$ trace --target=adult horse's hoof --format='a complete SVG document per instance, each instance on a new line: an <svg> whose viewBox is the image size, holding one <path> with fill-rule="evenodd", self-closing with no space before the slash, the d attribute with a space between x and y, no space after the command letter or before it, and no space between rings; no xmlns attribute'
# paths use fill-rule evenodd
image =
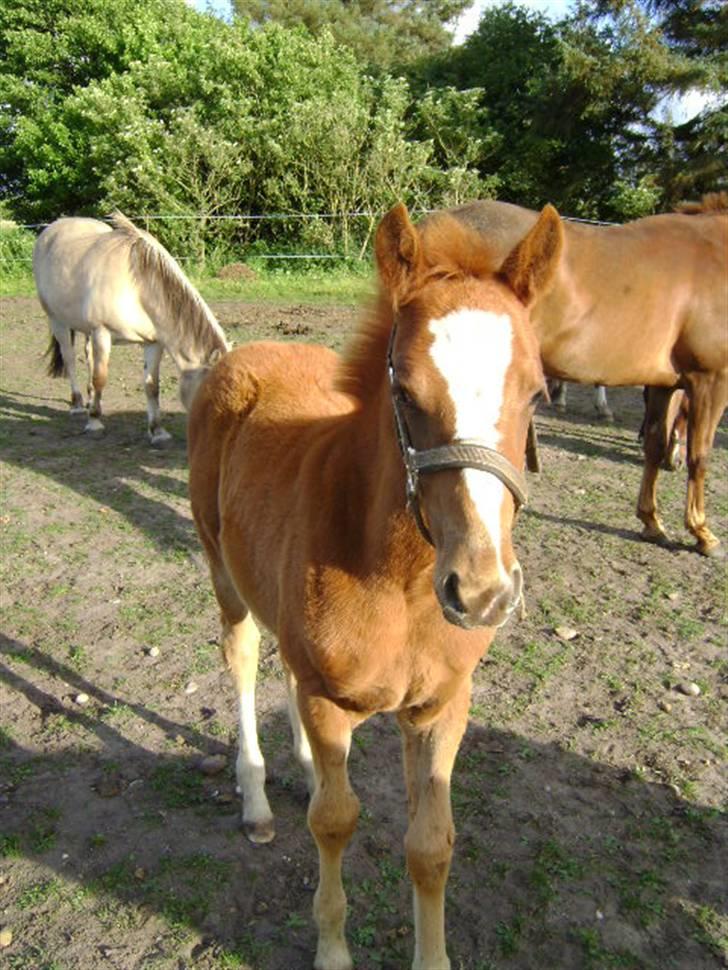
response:
<svg viewBox="0 0 728 970"><path fill-rule="evenodd" d="M662 547L668 549L674 548L673 544L665 532L653 527L645 526L640 536L642 540Z"/></svg>
<svg viewBox="0 0 728 970"><path fill-rule="evenodd" d="M255 844L265 844L269 843L274 839L275 833L274 821L271 819L266 821L254 822L242 820L242 828L247 838Z"/></svg>
<svg viewBox="0 0 728 970"><path fill-rule="evenodd" d="M724 560L726 557L726 548L717 540L713 543L708 543L699 541L696 546L696 551L700 554L706 557L718 560Z"/></svg>

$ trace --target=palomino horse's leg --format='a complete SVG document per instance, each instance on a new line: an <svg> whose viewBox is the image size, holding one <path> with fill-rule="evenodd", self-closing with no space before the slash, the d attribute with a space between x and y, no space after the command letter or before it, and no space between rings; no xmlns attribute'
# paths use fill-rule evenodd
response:
<svg viewBox="0 0 728 970"><path fill-rule="evenodd" d="M314 795L316 780L310 745L306 731L302 723L298 707L297 684L294 674L286 667L286 676L289 720L291 725L294 743L294 753L304 772L309 795Z"/></svg>
<svg viewBox="0 0 728 970"><path fill-rule="evenodd" d="M171 440L171 436L161 425L161 412L159 400L159 379L160 365L164 348L159 342L144 345L144 383L147 402L148 424L148 433L151 444L155 446L163 445Z"/></svg>
<svg viewBox="0 0 728 970"><path fill-rule="evenodd" d="M50 325L52 333L59 345L64 367L71 386L70 414L76 414L85 413L83 394L77 380L75 355L71 332L66 326L50 320Z"/></svg>
<svg viewBox="0 0 728 970"><path fill-rule="evenodd" d="M102 414L101 398L108 379L108 363L111 347L111 337L109 331L102 326L93 331L91 336L92 384L92 392L89 403L89 418L85 430L89 432L97 432L103 430L103 424L100 419Z"/></svg>
<svg viewBox="0 0 728 970"><path fill-rule="evenodd" d="M697 551L705 555L714 555L721 544L707 526L704 503L704 487L709 455L712 447L716 429L728 401L728 372L724 372L709 374L701 373L687 375L689 406L688 431L688 482L685 518L685 527L697 538Z"/></svg>
<svg viewBox="0 0 728 970"><path fill-rule="evenodd" d="M325 698L306 695L299 688L299 709L310 740L316 772L316 788L308 809L308 825L317 845L319 857L319 883L314 899L314 915L318 928L318 945L314 964L315 970L350 970L352 964L344 934L347 904L341 874L343 853L356 827L359 811L359 801L350 786L347 765L353 722L350 715Z"/></svg>
<svg viewBox="0 0 728 970"><path fill-rule="evenodd" d="M449 970L450 964L446 951L444 917L445 891L453 849L455 833L452 817L450 793L450 778L457 751L467 723L470 692L470 685L467 681L436 720L423 726L412 725L403 714L399 719L403 734L405 767L409 806L409 825L405 840L407 866L414 885L415 949L412 970Z"/></svg>
<svg viewBox="0 0 728 970"><path fill-rule="evenodd" d="M657 513L656 496L656 488L658 473L666 455L668 444L668 433L666 417L674 388L651 387L647 389L643 427L643 445L645 460L636 513L638 517L645 525L641 537L648 541L664 544L668 544L669 540L662 523Z"/></svg>
<svg viewBox="0 0 728 970"><path fill-rule="evenodd" d="M595 408L601 418L606 421L613 421L614 417L607 400L606 389L603 385L595 385L595 398L594 402Z"/></svg>
<svg viewBox="0 0 728 970"><path fill-rule="evenodd" d="M211 576L221 612L222 635L221 644L225 660L232 676L238 701L239 717L239 745L236 766L237 785L243 800L243 828L248 838L255 843L268 843L275 837L273 817L265 791L265 763L259 746L255 706L255 686L258 663L260 633L251 614L238 595L223 566L215 563L214 551L207 547L211 567Z"/></svg>

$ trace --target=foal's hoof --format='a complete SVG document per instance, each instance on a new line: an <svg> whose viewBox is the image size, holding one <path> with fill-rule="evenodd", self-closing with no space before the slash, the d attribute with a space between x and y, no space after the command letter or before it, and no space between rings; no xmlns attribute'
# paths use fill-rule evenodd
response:
<svg viewBox="0 0 728 970"><path fill-rule="evenodd" d="M275 835L275 829L273 819L256 822L243 820L242 825L242 829L249 840L255 844L266 844L272 841Z"/></svg>
<svg viewBox="0 0 728 970"><path fill-rule="evenodd" d="M613 412L609 411L597 411L596 415L597 419L606 423L614 423L614 416Z"/></svg>
<svg viewBox="0 0 728 970"><path fill-rule="evenodd" d="M72 417L81 416L87 416L88 410L85 406L81 405L75 405L70 407L69 413Z"/></svg>
<svg viewBox="0 0 728 970"><path fill-rule="evenodd" d="M97 418L90 418L87 423L84 429L84 433L94 436L97 436L102 434L104 430L104 424Z"/></svg>

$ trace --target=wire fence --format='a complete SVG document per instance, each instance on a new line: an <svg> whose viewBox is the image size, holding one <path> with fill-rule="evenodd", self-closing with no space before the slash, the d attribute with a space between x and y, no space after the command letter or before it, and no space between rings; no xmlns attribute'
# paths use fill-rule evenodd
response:
<svg viewBox="0 0 728 970"><path fill-rule="evenodd" d="M379 218L384 214L368 211L356 211L344 213L283 213L237 214L163 213L141 213L130 216L132 221L148 228L151 223L169 221L193 221L201 223L216 222L233 222L243 224L270 222L349 219L365 218L371 221ZM277 261L344 260L350 255L344 252L278 253L265 253L255 252L250 255L256 260ZM37 232L48 226L50 222L26 223L17 223L5 220L6 231L14 229ZM28 255L8 256L0 255L0 265L28 265L32 263L32 257ZM566 221L599 226L615 226L619 223L565 216ZM180 263L200 262L199 258L187 255L174 255L173 258ZM437 210L427 209L412 209L412 215L422 216ZM110 218L99 220L109 222Z"/></svg>

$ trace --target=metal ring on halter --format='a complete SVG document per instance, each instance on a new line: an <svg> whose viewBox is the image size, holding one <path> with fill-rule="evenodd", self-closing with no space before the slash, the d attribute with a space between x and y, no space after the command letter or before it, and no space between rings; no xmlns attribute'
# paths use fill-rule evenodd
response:
<svg viewBox="0 0 728 970"><path fill-rule="evenodd" d="M396 436L405 467L407 504L414 517L419 530L429 544L434 545L431 535L420 510L418 496L419 474L451 469L471 468L484 471L495 476L510 490L515 502L516 512L527 503L527 489L525 477L499 452L475 440L456 440L446 445L418 451L413 447L402 409L403 400L397 386L393 357L393 349L396 327L394 323L390 336L387 357L387 366L394 413Z"/></svg>

